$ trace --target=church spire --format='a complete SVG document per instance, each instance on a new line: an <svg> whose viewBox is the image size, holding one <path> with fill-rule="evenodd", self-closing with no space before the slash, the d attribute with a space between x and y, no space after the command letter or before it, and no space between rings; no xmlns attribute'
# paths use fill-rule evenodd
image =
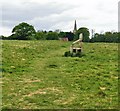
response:
<svg viewBox="0 0 120 111"><path fill-rule="evenodd" d="M76 19L75 21L73 33L75 34L77 30L77 28Z"/></svg>

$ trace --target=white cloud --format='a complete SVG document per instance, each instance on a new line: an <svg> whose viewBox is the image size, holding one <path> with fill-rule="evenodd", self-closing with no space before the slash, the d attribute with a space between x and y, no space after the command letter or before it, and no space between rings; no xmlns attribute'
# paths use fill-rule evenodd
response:
<svg viewBox="0 0 120 111"><path fill-rule="evenodd" d="M2 19L3 27L2 25L3 30L0 34L7 35L9 35L10 34L13 27L21 22L27 22L31 24L38 30L44 29L45 30L51 30L60 29L64 31L72 31L73 29L74 21L76 18L77 22L78 28L83 26L87 27L91 29L95 29L98 32L103 31L101 30L107 31L116 30L117 32L118 16L118 0L15 0L10 2L9 0L1 0L0 3L3 7L2 6L3 14L3 21Z"/></svg>
<svg viewBox="0 0 120 111"><path fill-rule="evenodd" d="M8 27L3 27L5 28L0 27L1 33L0 31L0 35L8 36L12 34L11 33L12 29Z"/></svg>

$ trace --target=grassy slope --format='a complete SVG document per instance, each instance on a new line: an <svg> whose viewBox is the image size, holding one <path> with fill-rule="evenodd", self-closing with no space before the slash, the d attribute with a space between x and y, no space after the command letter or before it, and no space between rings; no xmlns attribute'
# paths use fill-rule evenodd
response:
<svg viewBox="0 0 120 111"><path fill-rule="evenodd" d="M23 108L27 109L44 108L117 108L118 98L117 90L118 88L118 65L117 61L118 57L117 51L118 49L117 44L111 43L84 43L84 51L85 55L81 58L73 57L63 57L64 52L69 50L70 42L52 41L3 41L3 100L3 108Z"/></svg>

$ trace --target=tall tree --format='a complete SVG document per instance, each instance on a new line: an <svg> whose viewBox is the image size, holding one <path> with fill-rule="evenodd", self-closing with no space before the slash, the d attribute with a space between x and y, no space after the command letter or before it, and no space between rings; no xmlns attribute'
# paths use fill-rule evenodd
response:
<svg viewBox="0 0 120 111"><path fill-rule="evenodd" d="M46 35L46 39L49 40L58 40L58 33L56 32L49 31Z"/></svg>
<svg viewBox="0 0 120 111"><path fill-rule="evenodd" d="M37 31L35 35L35 39L40 40L45 40L46 38L46 32L42 31Z"/></svg>
<svg viewBox="0 0 120 111"><path fill-rule="evenodd" d="M71 32L66 32L66 37L68 37L68 40L71 41L74 39L74 34Z"/></svg>
<svg viewBox="0 0 120 111"><path fill-rule="evenodd" d="M83 42L89 42L89 37L90 33L88 28L84 27L82 27L78 29L76 33L75 39L78 39L79 38L79 34L82 33L83 35Z"/></svg>
<svg viewBox="0 0 120 111"><path fill-rule="evenodd" d="M63 38L66 37L66 33L62 31L58 34L59 38Z"/></svg>
<svg viewBox="0 0 120 111"><path fill-rule="evenodd" d="M12 32L16 38L16 39L23 40L31 39L36 32L33 26L23 22L24 23L21 23L13 28Z"/></svg>

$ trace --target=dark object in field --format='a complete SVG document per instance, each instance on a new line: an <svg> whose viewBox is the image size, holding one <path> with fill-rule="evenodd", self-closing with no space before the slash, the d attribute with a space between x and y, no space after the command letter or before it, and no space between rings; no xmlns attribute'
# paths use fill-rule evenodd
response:
<svg viewBox="0 0 120 111"><path fill-rule="evenodd" d="M102 91L99 91L98 94L100 97L105 97L106 95L106 93Z"/></svg>
<svg viewBox="0 0 120 111"><path fill-rule="evenodd" d="M70 51L68 51L64 53L65 58L66 57L71 56L71 55Z"/></svg>
<svg viewBox="0 0 120 111"><path fill-rule="evenodd" d="M75 52L71 53L70 51L66 51L64 54L65 57L81 57L85 55L83 53L78 51L79 52Z"/></svg>
<svg viewBox="0 0 120 111"><path fill-rule="evenodd" d="M47 67L52 68L54 68L59 67L57 65L53 64L52 64Z"/></svg>

